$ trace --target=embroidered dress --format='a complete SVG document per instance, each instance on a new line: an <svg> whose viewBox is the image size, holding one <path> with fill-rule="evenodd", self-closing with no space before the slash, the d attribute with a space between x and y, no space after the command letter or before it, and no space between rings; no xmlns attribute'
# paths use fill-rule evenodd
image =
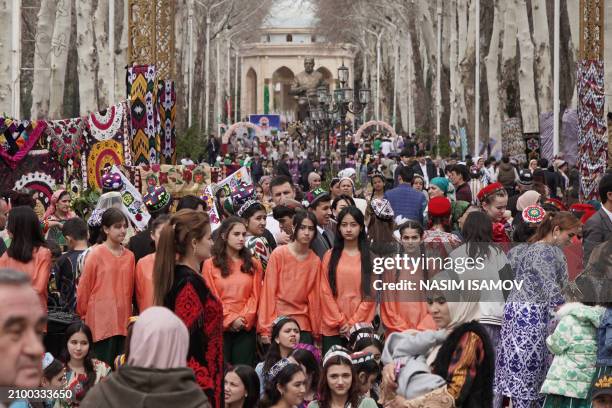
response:
<svg viewBox="0 0 612 408"><path fill-rule="evenodd" d="M206 284L202 276L185 266L178 264L175 268L174 284L164 299L164 305L174 312L185 324L189 330L190 340L187 364L193 371L197 382L206 394L212 407L218 408L222 406L223 355L222 351L223 335L223 308L221 302L215 297Z"/></svg>
<svg viewBox="0 0 612 408"><path fill-rule="evenodd" d="M56 400L55 408L67 408L78 407L81 401L85 398L87 391L84 387L87 381L87 374L77 374L66 365L66 389L72 391L72 396L71 400L63 399ZM94 385L100 382L104 378L111 374L111 369L105 362L95 359L92 360L96 377Z"/></svg>
<svg viewBox="0 0 612 408"><path fill-rule="evenodd" d="M251 252L254 257L260 261L264 272L265 272L271 252L272 252L269 244L267 239L263 236L259 237L254 236L250 235L252 236L247 236L245 245Z"/></svg>
<svg viewBox="0 0 612 408"><path fill-rule="evenodd" d="M562 291L567 284L567 263L561 249L555 246L540 243L515 247L507 254L517 281L523 281L522 290L513 290L508 297L504 310L504 320L500 336L500 348L496 357L495 392L511 397L514 406L529 406L543 397L539 392L546 376L551 359L551 355L546 346L546 338L551 333L550 326L552 314L558 306L565 302Z"/></svg>

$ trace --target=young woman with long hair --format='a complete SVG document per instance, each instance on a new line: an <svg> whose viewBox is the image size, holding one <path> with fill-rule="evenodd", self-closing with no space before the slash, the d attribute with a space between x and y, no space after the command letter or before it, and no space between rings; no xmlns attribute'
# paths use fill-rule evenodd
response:
<svg viewBox="0 0 612 408"><path fill-rule="evenodd" d="M222 304L209 288L200 273L202 262L210 257L212 248L211 231L208 215L191 209L183 209L174 214L161 231L154 268L154 305L168 307L186 324L190 334L187 364L194 372L196 380L207 396L213 408L218 408L222 405L223 357L222 351L223 333L223 309Z"/></svg>
<svg viewBox="0 0 612 408"><path fill-rule="evenodd" d="M309 248L316 235L317 222L314 213L302 211L296 214L293 222L294 228L292 240L289 244L277 247L271 254L263 284L258 316L258 331L261 335L263 344L269 344L271 340L271 331L274 319L282 315L294 318L299 324L302 331L301 336L302 342L312 344L312 333L319 333L320 307L317 283L320 265L319 257Z"/></svg>
<svg viewBox="0 0 612 408"><path fill-rule="evenodd" d="M384 198L386 180L383 174L377 171L371 175L370 181L372 188L372 193L369 200L376 198L380 199Z"/></svg>
<svg viewBox="0 0 612 408"><path fill-rule="evenodd" d="M139 312L141 313L149 307L153 305L153 294L154 290L153 281L153 269L155 261L155 252L143 257L137 262L135 272L135 297ZM150 227L150 235L156 248L157 246L161 230L169 221L171 217L167 214L162 214L153 220Z"/></svg>
<svg viewBox="0 0 612 408"><path fill-rule="evenodd" d="M581 223L571 212L549 212L529 241L530 245L520 245L509 251L508 256L516 280L524 282L522 288L511 291L505 304L496 363L495 378L495 391L510 399L514 407L530 407L543 402L543 396L539 392L548 370L550 355L546 345L546 339L550 332L551 317L559 306L565 303L564 291L568 283L567 261L563 253L563 248L570 244L571 240L580 233Z"/></svg>
<svg viewBox="0 0 612 408"><path fill-rule="evenodd" d="M360 395L371 398L376 402L378 398L373 389L381 372L381 368L379 364L375 359L373 354L368 352L356 352L350 355L355 372L355 377L357 381Z"/></svg>
<svg viewBox="0 0 612 408"><path fill-rule="evenodd" d="M372 271L372 261L366 236L363 213L356 207L350 206L341 211L338 218L334 247L327 251L323 259L320 277L321 303L321 332L323 336L323 354L333 345L342 343L341 335L345 335L353 324L360 322L370 322L374 318L376 306L373 296L371 269Z"/></svg>
<svg viewBox="0 0 612 408"><path fill-rule="evenodd" d="M49 206L45 212L43 219L43 231L48 239L53 240L64 249L67 241L62 233L62 226L65 221L76 216L70 207L71 198L69 192L63 189L58 190L52 195Z"/></svg>
<svg viewBox="0 0 612 408"><path fill-rule="evenodd" d="M408 330L426 330L435 329L435 324L428 313L425 294L417 290L408 291L384 290L381 295L380 310L380 315L385 328L386 335L395 332L402 332ZM407 257L418 259L426 254L426 249L422 242L424 231L420 223L412 219L403 223L399 228L400 243L402 251ZM384 271L382 275L383 282L390 283L397 283L407 281L414 282L418 290L419 281L426 281L428 277L427 265L420 264L415 268L412 264L404 268L391 268Z"/></svg>
<svg viewBox="0 0 612 408"><path fill-rule="evenodd" d="M105 377L109 375L111 371L110 367L102 361L94 358L92 331L84 322L77 322L69 325L65 332L65 341L63 350L59 359L64 362L66 370L66 389L73 391L71 400L59 399L56 404L63 408L73 407L77 407L91 388Z"/></svg>
<svg viewBox="0 0 612 408"><path fill-rule="evenodd" d="M350 355L343 351L334 351L327 353L324 359L320 383L319 384L319 393L317 399L309 404L308 408L323 408L346 407L348 406L358 408L377 408L376 402L372 399L362 395L359 381L352 363Z"/></svg>
<svg viewBox="0 0 612 408"><path fill-rule="evenodd" d="M224 394L225 408L249 408L256 407L259 401L260 389L259 379L252 367L244 365L236 365L226 372L224 379Z"/></svg>
<svg viewBox="0 0 612 408"><path fill-rule="evenodd" d="M24 206L11 208L8 215L7 228L8 234L11 239L11 244L0 259L0 268L10 268L24 272L29 275L33 286L39 297L44 310L47 310L48 285L51 268L51 253L46 245L37 216L32 208Z"/></svg>
<svg viewBox="0 0 612 408"><path fill-rule="evenodd" d="M287 359L283 359L278 362L266 373L265 390L261 400L259 404L259 408L289 408L299 406L303 401L306 389L306 376L302 369L298 364L292 363Z"/></svg>
<svg viewBox="0 0 612 408"><path fill-rule="evenodd" d="M134 275L135 271L134 256L132 252L123 247L122 243L125 237L128 225L128 220L122 211L116 208L109 208L103 213L101 223L102 228L100 233L104 243L92 249L87 256L77 290L77 302L76 311L91 328L93 333L94 347L98 357L111 366L116 356L122 353L127 329L128 318L132 315L132 303L134 288Z"/></svg>
<svg viewBox="0 0 612 408"><path fill-rule="evenodd" d="M297 321L293 318L285 316L280 316L273 322L272 333L272 340L268 348L263 361L257 364L255 370L260 379L261 393L264 391L264 380L265 374L269 371L272 366L282 359L289 357L295 347L300 341L300 327Z"/></svg>
<svg viewBox="0 0 612 408"><path fill-rule="evenodd" d="M270 255L273 249L274 249L266 235L267 232L266 227L267 212L263 204L257 201L249 200L240 207L237 211L237 216L244 220L247 232L245 245L255 258L261 262L263 272L265 272Z"/></svg>
<svg viewBox="0 0 612 408"><path fill-rule="evenodd" d="M298 343L289 358L294 360L301 365L306 375L306 390L303 403L297 408L306 408L310 402L314 400L316 396L320 377L321 354L318 348L308 344Z"/></svg>
<svg viewBox="0 0 612 408"><path fill-rule="evenodd" d="M213 257L208 259L204 263L202 272L208 286L213 293L223 304L223 346L225 363L233 365L238 364L254 365L254 359L256 351L256 339L255 326L262 279L262 266L252 255L245 245L247 231L243 219L233 216L224 220L219 229L218 236L213 246L212 253Z"/></svg>
<svg viewBox="0 0 612 408"><path fill-rule="evenodd" d="M335 221L341 210L349 206L355 206L355 203L351 196L344 195L340 195L335 197L332 201L332 206L331 204L332 212L332 217Z"/></svg>

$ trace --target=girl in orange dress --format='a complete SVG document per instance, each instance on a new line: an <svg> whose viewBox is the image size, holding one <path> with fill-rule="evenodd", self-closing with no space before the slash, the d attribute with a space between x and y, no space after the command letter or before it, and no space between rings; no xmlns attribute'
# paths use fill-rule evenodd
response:
<svg viewBox="0 0 612 408"><path fill-rule="evenodd" d="M260 300L257 327L264 344L269 344L274 319L282 315L291 317L297 321L301 329L301 343L313 344L312 334L318 334L320 316L319 299L317 282L320 265L320 261L317 255L310 249L310 245L316 234L316 218L312 212L300 212L295 215L293 223L294 229L291 243L277 247L271 254L266 271Z"/></svg>
<svg viewBox="0 0 612 408"><path fill-rule="evenodd" d="M435 330L435 323L428 312L425 293L415 290L406 291L386 290L382 292L380 308L381 318L386 330L386 336L394 332L402 332L408 330ZM399 229L400 239L404 254L410 257L415 257L419 258L426 248L422 244L424 232L423 227L416 221L411 220L402 224ZM405 281L415 282L417 289L420 281L428 280L427 269L420 267L414 271L410 265L409 268L399 269L394 268L384 272L383 278L384 282L391 282L395 283Z"/></svg>
<svg viewBox="0 0 612 408"><path fill-rule="evenodd" d="M51 252L46 245L37 216L32 208L25 206L19 206L11 209L8 216L7 228L11 243L8 249L0 258L0 268L11 268L24 272L30 276L33 287L39 296L43 308L47 311L48 284L51 267Z"/></svg>
<svg viewBox="0 0 612 408"><path fill-rule="evenodd" d="M124 213L116 208L109 208L102 215L100 235L104 242L91 250L87 256L77 290L77 305L76 310L83 320L92 329L95 355L109 365L112 365L116 356L122 353L125 339L127 332L128 319L132 314L132 301L134 286L134 277L135 265L133 252L123 247L122 243L127 233L128 221Z"/></svg>
<svg viewBox="0 0 612 408"><path fill-rule="evenodd" d="M245 245L247 232L243 219L232 216L223 221L212 250L213 257L206 260L203 266L203 276L212 292L223 302L223 347L225 363L233 365L240 364L254 365L254 358L256 354L256 338L255 327L257 311L261 288L262 272L261 263L253 257Z"/></svg>
<svg viewBox="0 0 612 408"><path fill-rule="evenodd" d="M323 354L334 344L339 345L343 343L340 335L346 335L353 324L360 322L371 322L375 314L376 305L373 295L371 271L372 264L365 231L364 217L362 213L357 207L349 206L340 212L337 222L336 239L333 249L329 250L324 257L320 277L322 320L321 331L323 338Z"/></svg>
<svg viewBox="0 0 612 408"><path fill-rule="evenodd" d="M136 265L135 276L135 294L138 310L141 313L149 307L153 305L153 295L154 291L153 282L153 269L155 261L155 252L145 256L138 261ZM151 228L150 230L151 236L156 248L158 242L161 229L169 222L170 218L169 214L162 214L155 219L151 224Z"/></svg>

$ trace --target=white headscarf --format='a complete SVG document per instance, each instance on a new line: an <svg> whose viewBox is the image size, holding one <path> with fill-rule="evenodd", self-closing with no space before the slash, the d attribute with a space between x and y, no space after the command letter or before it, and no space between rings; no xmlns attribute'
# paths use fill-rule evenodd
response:
<svg viewBox="0 0 612 408"><path fill-rule="evenodd" d="M130 353L128 359L128 365L132 366L161 369L185 367L186 363L189 344L189 335L187 327L172 311L163 307L154 306L148 308L141 314L134 325L130 345Z"/></svg>

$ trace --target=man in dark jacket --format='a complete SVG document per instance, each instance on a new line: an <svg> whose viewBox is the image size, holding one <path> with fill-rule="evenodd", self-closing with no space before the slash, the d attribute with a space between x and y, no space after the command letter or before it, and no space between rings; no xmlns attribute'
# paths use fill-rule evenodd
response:
<svg viewBox="0 0 612 408"><path fill-rule="evenodd" d="M593 248L599 244L612 238L612 174L606 174L601 180L599 186L599 193L602 204L601 208L585 223L583 230L583 241L584 257L583 262L586 266Z"/></svg>
<svg viewBox="0 0 612 408"><path fill-rule="evenodd" d="M424 195L420 192L412 188L411 184L413 176L412 171L409 167L403 165L399 170L397 187L385 193L385 197L389 202L394 212L395 216L400 216L406 219L414 220L423 223L423 214L427 203Z"/></svg>
<svg viewBox="0 0 612 408"><path fill-rule="evenodd" d="M328 229L330 222L332 213L331 208L331 197L329 193L321 188L318 188L305 194L305 198L308 203L308 210L314 214L317 220L317 233L311 244L311 248L317 255L322 260L326 252L333 247L334 239L334 233Z"/></svg>
<svg viewBox="0 0 612 408"><path fill-rule="evenodd" d="M251 175L255 184L257 184L261 178L264 174L263 168L261 160L259 153L255 152L253 156L253 159L251 165Z"/></svg>
<svg viewBox="0 0 612 408"><path fill-rule="evenodd" d="M437 176L436 168L434 164L431 160L427 160L424 150L417 151L416 161L412 166L413 174L418 174L424 177L425 184L425 188L429 186L429 181Z"/></svg>
<svg viewBox="0 0 612 408"><path fill-rule="evenodd" d="M396 169L395 168L394 177L394 187L397 187L399 183L398 178L399 180L400 169L404 167L408 167L410 170L410 159L411 155L409 149L405 149L401 151L400 156L400 162Z"/></svg>
<svg viewBox="0 0 612 408"><path fill-rule="evenodd" d="M469 172L466 166L461 164L455 164L449 170L450 174L449 176L450 180L455 188L455 196L457 201L463 201L472 202L472 193L468 182L470 178Z"/></svg>

